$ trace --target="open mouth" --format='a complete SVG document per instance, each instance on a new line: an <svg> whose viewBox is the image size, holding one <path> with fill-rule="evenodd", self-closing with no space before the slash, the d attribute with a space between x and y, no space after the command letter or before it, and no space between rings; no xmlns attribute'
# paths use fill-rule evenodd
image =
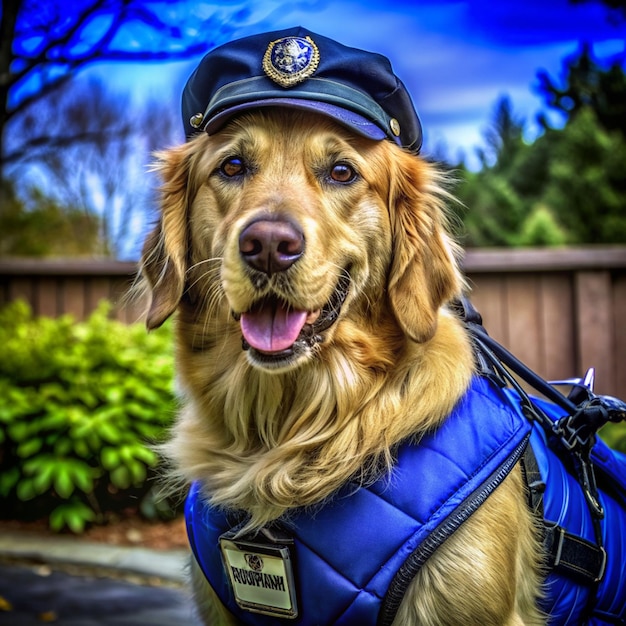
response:
<svg viewBox="0 0 626 626"><path fill-rule="evenodd" d="M344 275L339 281L330 299L321 309L310 311L297 309L276 296L269 296L259 301L240 316L240 325L243 337L243 349L254 351L261 361L284 360L324 340L321 333L329 328L338 318L343 304L348 294L350 279Z"/></svg>

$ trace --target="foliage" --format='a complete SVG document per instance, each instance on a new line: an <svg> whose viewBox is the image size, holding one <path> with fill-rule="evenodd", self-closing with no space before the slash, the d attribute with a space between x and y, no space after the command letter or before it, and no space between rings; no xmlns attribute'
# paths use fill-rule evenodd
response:
<svg viewBox="0 0 626 626"><path fill-rule="evenodd" d="M544 132L531 144L523 140L523 122L517 119L507 98L500 99L495 109L491 126L486 133L486 149L480 152L482 167L479 172L469 172L462 165L459 170L462 182L456 192L465 208L460 214L468 246L546 246L626 243L626 180L624 173L626 162L626 72L617 62L605 68L590 58L588 50L583 49L580 55L566 60L564 86L557 86L544 75L542 79L542 91L550 104L569 117L562 129L551 128L544 122Z"/></svg>
<svg viewBox="0 0 626 626"><path fill-rule="evenodd" d="M150 222L150 213L154 206L154 191L158 183L156 174L146 166L153 153L173 142L179 124L173 103L168 111L167 102L144 102L142 112L137 111L139 119L155 115L160 121L158 133L146 133L144 125L139 125L127 114L131 107L129 99L114 93L101 82L92 79L86 82L70 81L43 101L30 105L11 125L12 132L7 145L15 141L30 143L28 154L10 168L16 195L24 209L17 217L22 221L17 253L42 255L32 246L31 237L38 239L38 232L28 228L39 224L31 218L41 213L43 204L54 205L56 221L73 224L80 220L89 223L88 237L78 237L79 247L63 246L59 251L64 257L83 253L120 258L136 257L137 250L128 250L134 243L129 234L140 232L143 225ZM39 145L36 140L43 128L50 137ZM46 248L50 248L55 231L48 233ZM74 141L74 137L82 137L84 141ZM36 190L44 188L45 194Z"/></svg>
<svg viewBox="0 0 626 626"><path fill-rule="evenodd" d="M109 513L130 508L154 515L155 474L159 459L150 444L159 441L172 420L175 402L172 388L173 366L168 328L149 334L141 324L127 326L107 318L107 306L102 306L85 322L75 323L69 315L58 319L34 318L24 302L14 302L0 312L0 496L3 500L2 514L21 519L47 518L55 531L66 527L80 533L89 522L105 520Z"/></svg>
<svg viewBox="0 0 626 626"><path fill-rule="evenodd" d="M483 133L486 145L486 150L479 150L478 155L484 167L491 165L498 170L504 170L509 169L519 150L523 148L522 140L524 127L524 121L516 117L510 99L503 96L496 104L493 113L492 125Z"/></svg>
<svg viewBox="0 0 626 626"><path fill-rule="evenodd" d="M564 245L567 241L567 237L566 232L556 220L549 208L541 204L537 204L522 222L520 231L513 241L515 246L559 246Z"/></svg>
<svg viewBox="0 0 626 626"><path fill-rule="evenodd" d="M69 208L62 208L50 198L44 196L36 190L31 190L27 204L18 198L11 184L7 181L0 181L0 202L2 209L0 216L0 256L23 256L38 257L58 255L69 256L77 256L89 254L95 249L98 236L98 220L95 215Z"/></svg>
<svg viewBox="0 0 626 626"><path fill-rule="evenodd" d="M548 105L560 112L568 119L574 119L578 113L588 109L593 110L601 126L608 131L617 131L626 138L626 75L618 59L604 66L594 59L589 46L584 45L577 54L565 59L562 85L558 84L544 72L538 73L539 85L538 90L545 98ZM544 119L543 124L548 127Z"/></svg>
<svg viewBox="0 0 626 626"><path fill-rule="evenodd" d="M617 131L609 132L599 125L592 109L585 109L572 119L555 143L549 165L550 178L544 190L545 201L553 208L561 224L566 228L573 243L626 243L626 179L624 175L626 164L626 141Z"/></svg>

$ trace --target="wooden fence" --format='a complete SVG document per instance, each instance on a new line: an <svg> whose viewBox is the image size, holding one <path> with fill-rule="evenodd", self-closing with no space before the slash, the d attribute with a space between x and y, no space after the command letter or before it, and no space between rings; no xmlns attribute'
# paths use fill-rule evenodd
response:
<svg viewBox="0 0 626 626"><path fill-rule="evenodd" d="M548 379L559 379L582 375L591 366L596 368L596 391L626 398L626 247L550 250L469 250L463 263L472 289L472 300L481 313L488 332L529 366ZM136 268L134 263L83 260L47 261L0 259L0 305L18 298L28 301L36 314L51 316L70 313L77 319L84 319L103 298L112 301L114 317L128 323L142 320L143 304L127 300L125 296L134 279Z"/></svg>
<svg viewBox="0 0 626 626"><path fill-rule="evenodd" d="M141 302L133 301L128 294L136 275L137 265L132 262L122 262L107 260L76 259L68 260L4 259L0 258L0 306L16 299L22 299L29 303L36 315L55 317L65 314L71 314L76 320L83 320L97 307L99 302L104 299L110 301L113 306L112 315L124 323L131 323L141 320L144 306Z"/></svg>

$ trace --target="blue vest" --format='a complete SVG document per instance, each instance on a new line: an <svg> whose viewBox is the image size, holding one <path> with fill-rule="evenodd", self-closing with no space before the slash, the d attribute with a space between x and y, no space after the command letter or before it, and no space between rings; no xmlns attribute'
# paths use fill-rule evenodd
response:
<svg viewBox="0 0 626 626"><path fill-rule="evenodd" d="M282 623L300 626L330 625L363 626L390 624L412 578L434 550L474 512L519 461L530 439L543 478L551 486L544 500L545 518L593 542L592 525L577 482L563 470L555 455L546 447L542 430L523 416L517 396L482 377L476 377L443 426L416 443L406 442L399 447L393 473L364 488L350 483L319 509L293 512L282 524L294 540L295 583L299 608L298 618L285 620L240 609L236 602L220 556L219 537L233 528L240 520L236 513L210 506L200 493L199 484L193 484L186 503L186 520L191 547L200 567L221 600L241 622L255 626L268 626ZM626 591L618 586L626 577L626 525L623 510L625 490L620 497L602 496L607 514L603 532L608 552L619 556L608 561L607 572L598 591L598 611L626 618ZM580 624L591 592L590 588L552 572L547 580L547 596L542 608L555 618L549 625ZM626 473L626 460L616 458L604 445L599 447L600 454L610 458L615 475ZM578 505L573 512L561 504L577 497ZM542 407L553 417L557 409L545 403ZM619 623L594 620L591 624Z"/></svg>

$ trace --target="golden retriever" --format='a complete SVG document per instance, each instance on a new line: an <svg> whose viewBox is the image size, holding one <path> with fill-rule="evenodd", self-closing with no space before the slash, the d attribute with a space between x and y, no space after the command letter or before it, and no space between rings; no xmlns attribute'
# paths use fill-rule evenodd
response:
<svg viewBox="0 0 626 626"><path fill-rule="evenodd" d="M446 307L466 289L457 261L458 250L447 231L445 179L433 165L388 141L376 141L354 134L325 116L277 108L241 114L215 135L200 134L184 144L160 154L161 218L145 245L142 266L152 296L146 324L154 329L177 310L176 341L178 375L183 394L183 407L166 451L185 482L197 481L214 506L248 512L245 532L258 529L295 509L322 502L355 476L364 481L392 469L396 444L440 426L465 391L474 372L472 346L463 325ZM519 466L471 517L428 560L411 583L395 619L394 625L507 626L546 623L536 607L540 589L540 550ZM198 567L193 566L193 583L203 620L208 625L238 623L217 600Z"/></svg>

